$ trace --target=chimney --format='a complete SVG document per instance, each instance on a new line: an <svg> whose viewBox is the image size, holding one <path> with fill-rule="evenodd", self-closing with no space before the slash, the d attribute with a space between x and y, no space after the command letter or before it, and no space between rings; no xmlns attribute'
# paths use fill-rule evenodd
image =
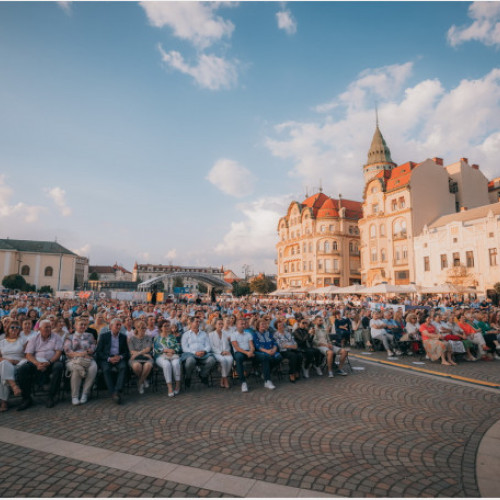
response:
<svg viewBox="0 0 500 500"><path fill-rule="evenodd" d="M474 169L479 170L479 165L477 164L473 164L472 167Z"/></svg>
<svg viewBox="0 0 500 500"><path fill-rule="evenodd" d="M463 212L467 211L467 207L462 206L461 208L460 206L460 211Z"/></svg>
<svg viewBox="0 0 500 500"><path fill-rule="evenodd" d="M443 159L438 157L435 157L431 159L438 165L441 166L443 166Z"/></svg>
<svg viewBox="0 0 500 500"><path fill-rule="evenodd" d="M460 161L465 163L468 164L468 158L463 158L465 157L461 158L460 157Z"/></svg>

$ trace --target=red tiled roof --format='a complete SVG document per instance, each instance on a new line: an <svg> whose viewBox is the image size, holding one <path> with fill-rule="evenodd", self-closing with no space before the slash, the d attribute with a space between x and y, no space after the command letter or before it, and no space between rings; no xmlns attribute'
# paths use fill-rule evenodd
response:
<svg viewBox="0 0 500 500"><path fill-rule="evenodd" d="M344 199L340 201L329 197L322 193L317 193L303 201L302 205L312 208L314 217L339 217L339 207L346 208L345 214L347 218L358 219L362 217L362 203L356 201Z"/></svg>

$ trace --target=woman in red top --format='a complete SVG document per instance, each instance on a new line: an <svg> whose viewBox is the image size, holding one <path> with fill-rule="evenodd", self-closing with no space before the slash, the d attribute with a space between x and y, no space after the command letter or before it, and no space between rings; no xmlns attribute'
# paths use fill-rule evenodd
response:
<svg viewBox="0 0 500 500"><path fill-rule="evenodd" d="M441 365L456 365L452 358L452 350L450 344L447 342L443 341L441 336L431 322L431 316L429 315L419 329L422 337L423 345L428 356L433 362L441 358Z"/></svg>

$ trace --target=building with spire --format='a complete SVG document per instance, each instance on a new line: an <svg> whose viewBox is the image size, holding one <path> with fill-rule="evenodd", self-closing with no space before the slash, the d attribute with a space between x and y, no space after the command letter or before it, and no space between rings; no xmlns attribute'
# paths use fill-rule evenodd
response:
<svg viewBox="0 0 500 500"><path fill-rule="evenodd" d="M363 214L359 222L361 241L361 275L363 284L370 286L383 282L395 284L406 284L418 281L415 263L414 238L422 232L425 226L442 216L489 204L488 181L479 169L478 165L469 165L467 158L462 158L457 162L443 167L443 160L437 157L418 163L409 161L398 166L392 160L389 148L382 135L377 120L376 129L368 155L367 163L363 167L365 179L362 208Z"/></svg>
<svg viewBox="0 0 500 500"><path fill-rule="evenodd" d="M291 201L286 215L279 220L278 225L279 241L277 245L278 260L277 284L278 290L289 289L299 289L306 290L330 285L345 286L361 282L358 221L361 216L361 202L343 199L339 196L336 200L324 194L320 187L320 191L300 202Z"/></svg>

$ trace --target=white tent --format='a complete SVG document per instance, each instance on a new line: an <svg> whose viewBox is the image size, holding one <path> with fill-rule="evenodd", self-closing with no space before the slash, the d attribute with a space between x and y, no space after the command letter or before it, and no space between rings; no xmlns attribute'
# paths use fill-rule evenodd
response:
<svg viewBox="0 0 500 500"><path fill-rule="evenodd" d="M330 286L327 286L315 289L309 291L310 294L318 294L322 295L329 294L334 294L338 293L341 288L333 285L328 285Z"/></svg>
<svg viewBox="0 0 500 500"><path fill-rule="evenodd" d="M430 287L422 287L419 289L419 293L424 294L449 294L472 293L477 293L477 290L463 286L459 285L455 285L450 283L446 283Z"/></svg>
<svg viewBox="0 0 500 500"><path fill-rule="evenodd" d="M386 283L381 283L371 287L366 288L358 293L371 295L374 294L401 294L416 293L418 288L414 285L394 285Z"/></svg>
<svg viewBox="0 0 500 500"><path fill-rule="evenodd" d="M366 288L362 285L358 284L354 284L346 287L339 288L337 292L335 293L342 294L359 294Z"/></svg>

